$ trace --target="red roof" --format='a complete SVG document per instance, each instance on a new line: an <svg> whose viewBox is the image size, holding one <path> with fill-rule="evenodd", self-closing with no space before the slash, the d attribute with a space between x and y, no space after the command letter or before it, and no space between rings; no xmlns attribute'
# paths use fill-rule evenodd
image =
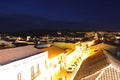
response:
<svg viewBox="0 0 120 80"><path fill-rule="evenodd" d="M39 50L35 48L34 47L33 45L29 45L29 46L18 47L16 48L12 48L0 50L0 65L3 65L11 62L25 58L36 54L40 53L40 50Z"/></svg>
<svg viewBox="0 0 120 80"><path fill-rule="evenodd" d="M107 57L103 52L102 50L98 52L97 53L92 55L83 61L82 66L81 64L80 68L77 73L74 79L74 80L78 80L82 79L82 78L86 80L85 77L86 77L93 74L98 71L104 68L110 64L110 62ZM95 75L96 77L98 76L96 75Z"/></svg>

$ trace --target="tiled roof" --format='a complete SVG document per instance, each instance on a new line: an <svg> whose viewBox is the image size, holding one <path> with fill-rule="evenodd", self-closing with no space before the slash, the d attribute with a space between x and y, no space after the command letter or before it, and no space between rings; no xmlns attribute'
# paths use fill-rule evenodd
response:
<svg viewBox="0 0 120 80"><path fill-rule="evenodd" d="M100 52L98 53L93 55L87 58L82 64L74 79L75 80L79 80L88 76L93 74L98 71L102 69L110 64L106 56L102 51L102 53ZM86 80L87 79L85 79L85 80ZM84 80L84 79L83 79L83 80Z"/></svg>
<svg viewBox="0 0 120 80"><path fill-rule="evenodd" d="M48 51L48 58L50 59L55 57L59 55L60 54L65 52L66 51L56 46L51 45L53 46L50 47L41 49L43 51Z"/></svg>
<svg viewBox="0 0 120 80"><path fill-rule="evenodd" d="M83 62L74 79L75 80L119 80L120 78L120 61L113 56L109 52L112 50L113 53L116 52L116 47L111 45L103 44L99 44L95 46L93 46L93 50L95 47L95 49L99 49L101 48L102 50L103 51L92 55L89 57L84 61ZM96 74L97 72L98 74L98 75Z"/></svg>
<svg viewBox="0 0 120 80"><path fill-rule="evenodd" d="M118 71L112 67L108 67L110 68L105 69L102 74L97 80L119 80L120 78L120 71Z"/></svg>
<svg viewBox="0 0 120 80"><path fill-rule="evenodd" d="M39 50L33 47L35 46L31 45L28 45L30 46L26 46L13 48L0 50L0 65L3 65L11 62L25 58L36 54L40 53L40 50Z"/></svg>
<svg viewBox="0 0 120 80"><path fill-rule="evenodd" d="M95 74L86 78L78 79L79 80L96 80L96 76L97 78L100 74L100 72L99 72Z"/></svg>

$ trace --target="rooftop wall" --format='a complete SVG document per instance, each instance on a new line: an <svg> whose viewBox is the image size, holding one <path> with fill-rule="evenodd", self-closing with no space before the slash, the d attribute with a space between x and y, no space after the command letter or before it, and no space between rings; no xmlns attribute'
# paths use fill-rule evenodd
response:
<svg viewBox="0 0 120 80"><path fill-rule="evenodd" d="M76 47L77 46L73 43L69 43L61 42L54 42L53 45L57 46L64 49L66 48L75 49Z"/></svg>

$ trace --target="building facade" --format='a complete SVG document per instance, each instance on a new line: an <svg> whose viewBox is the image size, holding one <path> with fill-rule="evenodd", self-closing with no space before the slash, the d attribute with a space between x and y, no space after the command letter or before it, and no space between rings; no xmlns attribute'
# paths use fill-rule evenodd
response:
<svg viewBox="0 0 120 80"><path fill-rule="evenodd" d="M35 47L31 45L29 46L19 47L15 48L0 50L0 79L5 80L34 80L38 75L43 74L46 69L45 64L45 63L48 58L48 53L46 52L40 52L42 51L35 49L37 48L33 48ZM42 76L41 79L42 80Z"/></svg>

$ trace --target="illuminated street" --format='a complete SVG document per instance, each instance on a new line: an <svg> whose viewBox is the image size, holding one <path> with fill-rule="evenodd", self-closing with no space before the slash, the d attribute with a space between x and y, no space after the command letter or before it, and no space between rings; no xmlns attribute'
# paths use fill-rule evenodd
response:
<svg viewBox="0 0 120 80"><path fill-rule="evenodd" d="M0 80L120 80L120 0L0 0Z"/></svg>
<svg viewBox="0 0 120 80"><path fill-rule="evenodd" d="M101 66L93 68L94 69L90 69L91 71L91 73L88 73L87 71L90 71L86 69L88 68L87 67L91 65L85 66L84 67L82 66L84 65L81 66L82 62L83 63L83 61L86 61L86 63L83 64L85 64L87 64L87 61L85 60L89 57L92 57L93 56L94 61L96 57L95 57L96 55L99 59L100 58L99 53L101 56L101 58L105 59L104 58L104 56L102 57L101 52L102 54L102 49L104 48L108 48L108 49L113 47L114 49L114 46L106 45L102 43L102 44L97 45L89 47L90 48L86 50L88 51L83 51L85 50L81 51L82 55L81 57L82 59L79 64L72 73L65 72L67 71L64 69L59 72L57 76L56 74L56 77L52 80L74 80L74 78L75 77L77 73L80 68L80 66L83 67L85 69L82 69L84 70L80 72L82 73L81 77L83 74L82 72L83 72L86 71L86 72L85 76L86 75L94 75L98 76L99 74L99 72L94 74L93 74L96 69L97 71L97 68L101 68L106 66L109 65L109 60L107 63L107 60L103 61L104 62L99 61L99 64L96 65L101 65ZM108 67L104 68L107 69L107 68ZM75 80L79 80L77 79L75 79ZM77 77L79 77L78 75Z"/></svg>
<svg viewBox="0 0 120 80"><path fill-rule="evenodd" d="M111 80L109 79L115 80L119 80L120 74L120 68L119 66L120 62L117 60L107 52L104 50L103 50L104 48L110 50L115 48L116 47L109 45L105 44L101 43L103 44L99 44L91 47L90 49L91 51L89 57L84 60L74 79L75 80ZM111 74L113 73L114 75Z"/></svg>
<svg viewBox="0 0 120 80"><path fill-rule="evenodd" d="M57 73L59 74L54 76L56 77L52 80L73 80L74 78L74 77L79 69L83 61L89 56L90 52L90 50L87 50L85 47L83 50L79 51L79 55L81 58L78 64L73 71L74 72L69 72L69 74L66 70L66 68L65 70L64 68ZM86 43L85 42L85 44L86 44ZM83 46L82 45L82 47L83 47ZM76 59L75 58L75 60L76 60ZM73 59L73 61L74 61L74 60Z"/></svg>
<svg viewBox="0 0 120 80"><path fill-rule="evenodd" d="M5 80L7 80L10 78L11 80L19 80L23 79L28 80L90 80L88 79L95 80L108 80L111 78L113 78L113 80L118 80L119 76L120 67L119 66L120 62L118 61L120 56L120 49L112 45L107 44L102 41L97 40L85 41L77 41L73 42L69 41L66 42L62 41L56 41L51 43L47 41L48 37L43 37L43 38L40 43L33 40L34 41L28 41L32 39L31 38L30 36L27 36L27 38L17 37L15 39L14 45L11 44L13 43L9 43L6 41L1 40L1 49L3 50L0 50L1 54L0 59L1 63L0 74L4 76L0 76L2 78ZM11 77L5 77L6 73L7 75L11 75ZM111 75L113 73L118 75L112 76L108 76ZM7 47L10 49L4 49L2 48L7 48ZM115 57L115 56L117 56L116 60ZM9 48L10 47L14 47L13 48ZM106 75L106 73L108 74L110 75ZM12 73L11 71L12 69ZM17 75L17 79L16 78Z"/></svg>

